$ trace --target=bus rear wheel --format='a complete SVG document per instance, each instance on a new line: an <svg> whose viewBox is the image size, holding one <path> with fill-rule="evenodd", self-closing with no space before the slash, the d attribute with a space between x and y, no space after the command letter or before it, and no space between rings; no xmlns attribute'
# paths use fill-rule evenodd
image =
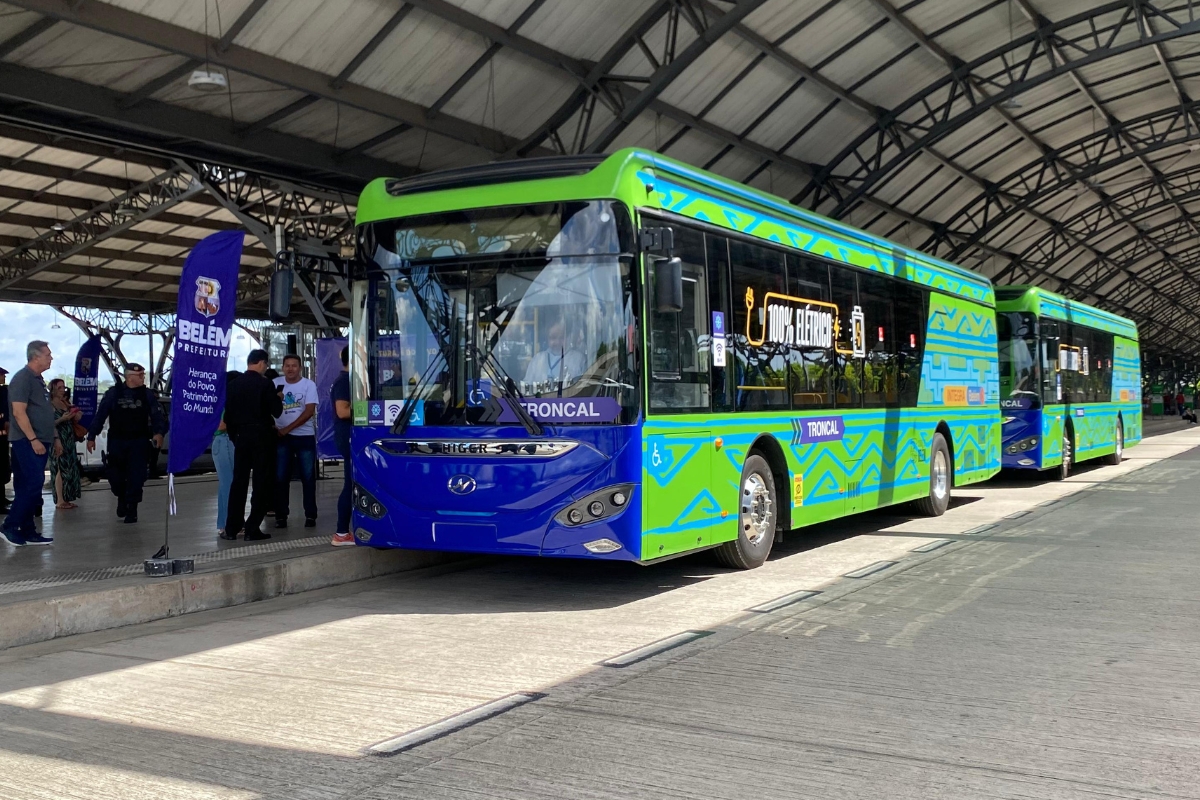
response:
<svg viewBox="0 0 1200 800"><path fill-rule="evenodd" d="M942 433L935 433L930 451L930 469L929 492L926 497L916 501L915 505L919 512L928 516L941 516L947 510L950 500L953 481L953 469L948 446Z"/></svg>
<svg viewBox="0 0 1200 800"><path fill-rule="evenodd" d="M1104 460L1107 465L1119 465L1122 461L1124 445L1123 422L1119 416L1115 428L1115 448L1114 452L1105 456Z"/></svg>
<svg viewBox="0 0 1200 800"><path fill-rule="evenodd" d="M769 555L775 539L778 516L778 510L775 484L771 468L761 455L753 454L747 458L743 468L738 503L738 535L736 539L722 544L716 550L716 556L724 565L738 569L751 569L762 565Z"/></svg>

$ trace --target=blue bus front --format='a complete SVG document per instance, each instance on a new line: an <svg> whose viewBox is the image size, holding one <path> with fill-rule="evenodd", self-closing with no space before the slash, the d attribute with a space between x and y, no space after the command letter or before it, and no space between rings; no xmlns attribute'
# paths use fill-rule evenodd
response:
<svg viewBox="0 0 1200 800"><path fill-rule="evenodd" d="M1041 469L1043 448L1042 391L1037 319L1034 314L1027 312L997 312L997 318L1002 420L1002 467L1020 469Z"/></svg>
<svg viewBox="0 0 1200 800"><path fill-rule="evenodd" d="M358 543L379 547L637 560L641 553L640 496L641 456L633 231L627 210L611 200L450 212L374 223L359 228L369 270L354 288L353 344L355 510L353 528Z"/></svg>

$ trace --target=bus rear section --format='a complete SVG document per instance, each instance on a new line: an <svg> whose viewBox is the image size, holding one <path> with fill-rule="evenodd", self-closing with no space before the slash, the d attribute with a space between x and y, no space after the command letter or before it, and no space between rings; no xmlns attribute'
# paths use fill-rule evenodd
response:
<svg viewBox="0 0 1200 800"><path fill-rule="evenodd" d="M1140 442L1142 423L1140 360L1136 326L1130 321L1035 287L1004 287L997 289L1001 399L1003 418L1003 464L1008 469L1053 470L1058 478L1068 477L1074 465L1093 458L1119 464L1126 447Z"/></svg>

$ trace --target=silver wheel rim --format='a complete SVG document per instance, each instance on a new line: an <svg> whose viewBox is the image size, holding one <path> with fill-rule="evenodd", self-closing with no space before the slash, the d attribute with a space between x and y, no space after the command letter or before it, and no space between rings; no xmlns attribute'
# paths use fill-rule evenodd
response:
<svg viewBox="0 0 1200 800"><path fill-rule="evenodd" d="M935 453L933 467L932 493L936 499L941 500L947 497L949 489L949 475L948 460L944 451L939 450Z"/></svg>
<svg viewBox="0 0 1200 800"><path fill-rule="evenodd" d="M769 489L762 476L757 473L750 473L744 480L741 493L740 518L742 533L750 545L759 545L767 535L773 533L773 506Z"/></svg>
<svg viewBox="0 0 1200 800"><path fill-rule="evenodd" d="M1118 422L1116 433L1116 454L1118 461L1123 454L1123 426Z"/></svg>
<svg viewBox="0 0 1200 800"><path fill-rule="evenodd" d="M1062 448L1062 467L1064 472L1069 472L1073 453L1072 452L1072 444L1069 436L1064 438Z"/></svg>

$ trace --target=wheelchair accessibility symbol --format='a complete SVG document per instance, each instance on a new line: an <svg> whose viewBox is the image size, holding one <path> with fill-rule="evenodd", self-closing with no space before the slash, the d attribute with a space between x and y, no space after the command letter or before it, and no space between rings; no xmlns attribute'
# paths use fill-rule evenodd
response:
<svg viewBox="0 0 1200 800"><path fill-rule="evenodd" d="M665 485L677 470L679 465L678 455L667 438L660 436L650 436L647 442L643 457L644 461L644 469L661 485ZM675 448L680 447L679 443L675 443Z"/></svg>

